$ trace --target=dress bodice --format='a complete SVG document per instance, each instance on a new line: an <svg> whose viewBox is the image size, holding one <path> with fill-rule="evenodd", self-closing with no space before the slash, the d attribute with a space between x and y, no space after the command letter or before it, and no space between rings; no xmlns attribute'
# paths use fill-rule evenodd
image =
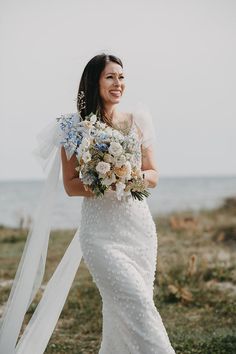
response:
<svg viewBox="0 0 236 354"><path fill-rule="evenodd" d="M125 135L122 131L112 127L113 130L116 130L120 132L126 139L135 141L135 152L134 156L137 167L141 169L142 162L141 143L141 139L139 133L138 128L135 121L135 117L133 113L132 114L132 121L131 126L128 133L126 134Z"/></svg>

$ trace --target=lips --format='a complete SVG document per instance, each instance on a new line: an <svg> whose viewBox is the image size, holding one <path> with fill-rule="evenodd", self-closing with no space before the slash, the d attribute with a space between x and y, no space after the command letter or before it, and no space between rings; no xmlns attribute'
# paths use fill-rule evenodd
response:
<svg viewBox="0 0 236 354"><path fill-rule="evenodd" d="M121 91L119 90L111 90L112 91L109 91L111 95L112 93L112 95L117 97L121 96Z"/></svg>

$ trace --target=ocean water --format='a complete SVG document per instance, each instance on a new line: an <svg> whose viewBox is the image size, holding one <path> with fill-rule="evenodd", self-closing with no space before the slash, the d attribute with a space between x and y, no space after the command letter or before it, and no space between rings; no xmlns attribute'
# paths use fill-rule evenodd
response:
<svg viewBox="0 0 236 354"><path fill-rule="evenodd" d="M148 189L151 193L147 200L152 214L155 217L175 211L192 210L198 210L202 208L209 209L219 206L225 197L232 196L236 196L236 176L230 177L159 177L158 186L154 189ZM9 181L5 182L0 182L0 224L7 226L19 226L20 222L23 221L23 226L28 226L32 218L36 209L38 201L44 185L44 181ZM58 186L57 197L55 201L52 219L52 229L75 228L79 227L82 197L68 197L65 192L62 181L60 181Z"/></svg>

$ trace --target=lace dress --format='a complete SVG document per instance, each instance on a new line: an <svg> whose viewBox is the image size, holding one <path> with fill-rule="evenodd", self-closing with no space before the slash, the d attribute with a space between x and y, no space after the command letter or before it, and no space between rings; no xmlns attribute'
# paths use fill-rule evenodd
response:
<svg viewBox="0 0 236 354"><path fill-rule="evenodd" d="M157 235L156 228L145 197L143 202L132 198L118 200L114 191L108 191L102 198L90 197L84 197L82 204L79 238L84 260L98 288L102 298L103 329L101 346L98 354L171 354L176 353L171 345L160 315L155 306L153 299L153 290L157 256ZM133 118L132 127L127 135L135 134L138 140L138 132ZM141 147L139 143L139 163L141 167Z"/></svg>

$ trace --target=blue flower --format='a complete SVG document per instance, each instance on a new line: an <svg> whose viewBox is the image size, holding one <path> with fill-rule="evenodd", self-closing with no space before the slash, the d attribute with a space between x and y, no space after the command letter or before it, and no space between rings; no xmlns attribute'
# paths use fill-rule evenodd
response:
<svg viewBox="0 0 236 354"><path fill-rule="evenodd" d="M77 138L77 146L78 148L81 143L82 141L82 138L78 137Z"/></svg>
<svg viewBox="0 0 236 354"><path fill-rule="evenodd" d="M93 146L100 151L102 151L103 152L108 150L108 146L105 144L103 143L99 144L97 143Z"/></svg>

